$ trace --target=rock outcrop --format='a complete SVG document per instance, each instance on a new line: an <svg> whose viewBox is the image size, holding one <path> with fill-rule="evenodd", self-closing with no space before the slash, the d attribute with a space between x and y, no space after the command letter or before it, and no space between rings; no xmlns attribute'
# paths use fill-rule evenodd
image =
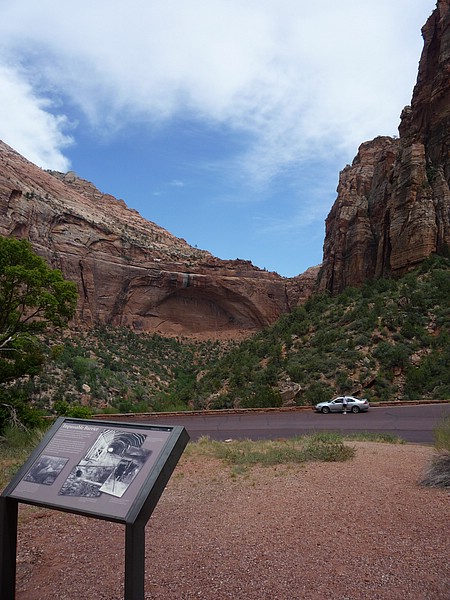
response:
<svg viewBox="0 0 450 600"><path fill-rule="evenodd" d="M130 327L135 330L178 336L234 337L263 328L309 296L314 286L318 269L309 270L304 276L286 279L275 273L258 269L248 261L224 261L191 246L127 207L123 201L102 193L90 183L79 178L72 172L65 174L43 171L28 161L4 143L0 141L0 235L29 239L36 252L78 285L79 301L75 324L90 326L101 323Z"/></svg>
<svg viewBox="0 0 450 600"><path fill-rule="evenodd" d="M336 294L349 285L357 285L373 277L402 275L433 253L450 256L450 0L439 0L435 10L422 30L424 45L411 104L402 111L399 129L400 138L379 137L361 145L352 165L344 168L340 175L337 198L327 218L322 269L319 276L319 288Z"/></svg>

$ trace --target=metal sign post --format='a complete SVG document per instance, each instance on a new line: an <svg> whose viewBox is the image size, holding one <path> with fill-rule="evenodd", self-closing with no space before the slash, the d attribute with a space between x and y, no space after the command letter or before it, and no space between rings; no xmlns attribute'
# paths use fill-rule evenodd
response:
<svg viewBox="0 0 450 600"><path fill-rule="evenodd" d="M0 495L0 596L2 600L15 600L18 503L20 502L125 524L125 571L124 600L144 600L145 562L145 526L189 440L186 430L180 426L165 426L86 420L60 417L15 477Z"/></svg>
<svg viewBox="0 0 450 600"><path fill-rule="evenodd" d="M139 526L127 525L125 535L125 581L124 585L125 593L124 600L140 600L144 598L145 561L145 528Z"/></svg>
<svg viewBox="0 0 450 600"><path fill-rule="evenodd" d="M12 499L0 497L0 528L1 533L0 538L0 598L7 600L13 600L15 596L16 560L17 536L18 510L18 502Z"/></svg>

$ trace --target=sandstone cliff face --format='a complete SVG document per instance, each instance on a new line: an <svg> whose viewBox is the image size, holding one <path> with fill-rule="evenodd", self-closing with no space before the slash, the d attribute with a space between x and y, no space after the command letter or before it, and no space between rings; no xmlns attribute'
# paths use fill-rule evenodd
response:
<svg viewBox="0 0 450 600"><path fill-rule="evenodd" d="M372 141L362 144L351 166L347 166L340 174L337 199L327 218L322 269L319 276L319 288L336 294L349 285L357 285L368 279L380 276L393 276L403 274L433 253L450 256L450 0L439 0L436 9L423 28L424 46L411 105L403 110L399 128L400 138L379 137Z"/></svg>
<svg viewBox="0 0 450 600"><path fill-rule="evenodd" d="M0 142L0 235L29 239L36 252L78 284L79 302L75 324L91 326L98 323L128 326L137 331L155 332L165 335L216 337L231 337L251 332L268 325L293 306L308 297L315 283L317 269L288 281L277 274L260 270L247 261L221 261L205 251L198 250L126 207L125 203L98 191L93 185L70 172L65 174L43 171L25 159L4 143Z"/></svg>

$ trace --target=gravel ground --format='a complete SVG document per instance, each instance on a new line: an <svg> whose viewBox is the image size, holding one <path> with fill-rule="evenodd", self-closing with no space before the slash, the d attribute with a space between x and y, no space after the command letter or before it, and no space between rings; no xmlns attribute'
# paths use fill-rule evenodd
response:
<svg viewBox="0 0 450 600"><path fill-rule="evenodd" d="M418 483L433 454L432 448L422 446L355 443L356 457L347 463L312 463L305 466L259 467L237 475L227 466L213 459L183 456L146 527L146 564L145 599L206 600L405 600L450 600L450 496L449 491L419 487ZM124 527L118 524L22 505L19 514L17 600L123 600L124 546Z"/></svg>

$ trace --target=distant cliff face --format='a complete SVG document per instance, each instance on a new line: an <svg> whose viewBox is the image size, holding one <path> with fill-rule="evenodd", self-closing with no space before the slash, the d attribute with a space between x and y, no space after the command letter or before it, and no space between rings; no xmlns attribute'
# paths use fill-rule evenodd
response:
<svg viewBox="0 0 450 600"><path fill-rule="evenodd" d="M29 239L36 252L78 284L79 298L76 324L91 326L98 323L128 326L137 331L155 332L165 335L216 337L233 337L260 329L268 325L310 295L315 283L318 270L313 268L300 277L289 279L256 268L248 261L223 261L212 256L209 252L198 250L126 207L125 203L98 191L93 185L70 172L65 175L43 171L25 159L4 143L0 142L0 235Z"/></svg>
<svg viewBox="0 0 450 600"><path fill-rule="evenodd" d="M403 110L399 128L400 138L379 137L370 142L362 144L354 161L341 172L338 188L338 197L327 218L322 269L319 276L319 289L337 293L349 285L357 285L372 277L403 274L433 253L450 256L450 0L441 0L423 28L424 46L411 105Z"/></svg>

